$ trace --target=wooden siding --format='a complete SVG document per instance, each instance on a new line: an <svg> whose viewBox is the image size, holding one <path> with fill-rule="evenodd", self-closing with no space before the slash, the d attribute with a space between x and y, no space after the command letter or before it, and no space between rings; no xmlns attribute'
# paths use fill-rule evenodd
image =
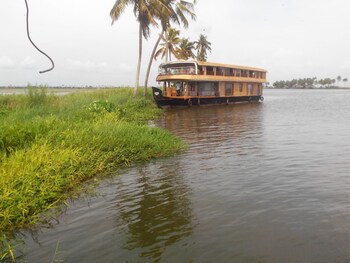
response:
<svg viewBox="0 0 350 263"><path fill-rule="evenodd" d="M158 75L156 79L158 81L199 81L218 82L223 81L230 82L234 82L265 83L267 79L261 79L245 77L240 77L224 76L204 75Z"/></svg>
<svg viewBox="0 0 350 263"><path fill-rule="evenodd" d="M193 62L193 68L190 72L183 69L192 63L180 62L173 62L166 64L162 64L160 72L156 79L159 82L163 82L163 86L164 96L169 97L180 97L185 99L191 97L201 98L216 97L242 97L253 96L255 97L263 95L263 83L267 83L266 76L266 70L256 68L206 62ZM175 83L179 82L180 90L176 91Z"/></svg>
<svg viewBox="0 0 350 263"><path fill-rule="evenodd" d="M215 63L209 62L198 61L196 62L198 66L206 66L213 67L230 68L246 70L255 71L264 72L268 72L264 69L252 67L243 66L228 64Z"/></svg>

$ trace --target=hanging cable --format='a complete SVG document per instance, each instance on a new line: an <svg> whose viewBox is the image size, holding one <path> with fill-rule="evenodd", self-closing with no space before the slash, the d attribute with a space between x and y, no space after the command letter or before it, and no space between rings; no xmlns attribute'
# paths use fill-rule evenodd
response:
<svg viewBox="0 0 350 263"><path fill-rule="evenodd" d="M27 34L28 38L31 43L38 51L44 55L50 60L52 65L51 68L47 69L48 70L39 71L39 73L45 73L50 71L54 69L54 61L44 52L37 47L32 40L29 33L29 9L28 5L27 0L25 0L26 8L27 12L26 13L26 22Z"/></svg>

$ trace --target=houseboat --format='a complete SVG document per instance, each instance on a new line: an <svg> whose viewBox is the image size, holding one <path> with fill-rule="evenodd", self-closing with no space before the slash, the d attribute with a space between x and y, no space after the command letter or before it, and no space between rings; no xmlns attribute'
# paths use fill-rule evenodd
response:
<svg viewBox="0 0 350 263"><path fill-rule="evenodd" d="M153 96L158 107L188 106L197 105L226 104L231 104L239 102L254 102L263 101L263 86L266 81L266 70L257 68L198 61L176 61L172 62L164 63L159 66L159 73L156 80L162 84L162 89L152 86Z"/></svg>

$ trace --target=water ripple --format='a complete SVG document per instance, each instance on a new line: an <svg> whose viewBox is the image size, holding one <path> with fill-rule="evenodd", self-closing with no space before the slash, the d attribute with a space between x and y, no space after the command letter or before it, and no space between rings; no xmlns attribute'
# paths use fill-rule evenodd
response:
<svg viewBox="0 0 350 263"><path fill-rule="evenodd" d="M123 175L103 181L98 190L100 196L85 200L76 201L53 229L38 233L39 247L33 242L28 241L28 252L26 258L27 262L38 262L45 258L50 260L58 238L65 262L350 262L350 223L350 161L350 134L349 104L350 90L267 90L264 103L234 105L214 107L195 107L179 110L170 110L158 124L182 138L190 146L183 154L121 171Z"/></svg>

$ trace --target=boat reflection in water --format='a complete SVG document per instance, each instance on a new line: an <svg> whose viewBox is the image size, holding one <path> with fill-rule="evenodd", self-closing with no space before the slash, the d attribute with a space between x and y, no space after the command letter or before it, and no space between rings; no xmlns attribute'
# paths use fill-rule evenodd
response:
<svg viewBox="0 0 350 263"><path fill-rule="evenodd" d="M134 260L145 258L153 262L157 262L166 254L166 250L183 238L191 234L195 224L193 218L192 208L189 195L192 193L184 182L184 178L177 163L173 163L171 166L167 165L161 167L151 164L138 169L138 176L123 176L117 185L117 192L114 200L119 216L116 217L118 227L123 226L122 231L126 238L123 248L133 252L130 256L134 255Z"/></svg>
<svg viewBox="0 0 350 263"><path fill-rule="evenodd" d="M26 252L23 258L26 262L49 262L55 254L55 250L60 251L54 258L66 262L141 262L157 262L165 258L173 258L172 254L177 252L180 244L185 241L186 237L191 236L196 224L191 201L192 197L192 192L184 178L184 173L180 166L180 157L173 157L172 163L164 162L157 163L156 161L145 164L123 171L123 176L116 176L105 180L96 190L99 196L94 196L83 199L72 201L59 222L35 232L26 233Z"/></svg>

